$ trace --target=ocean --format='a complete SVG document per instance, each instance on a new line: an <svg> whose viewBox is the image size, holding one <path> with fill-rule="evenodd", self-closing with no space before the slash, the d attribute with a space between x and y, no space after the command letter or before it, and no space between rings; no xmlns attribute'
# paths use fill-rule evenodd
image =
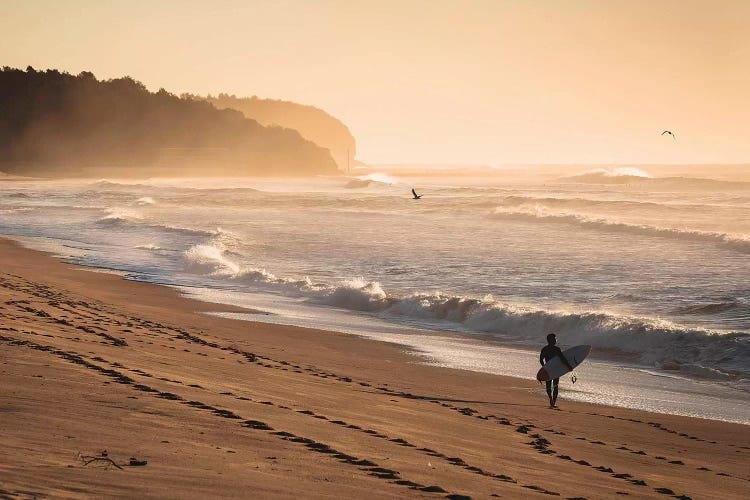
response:
<svg viewBox="0 0 750 500"><path fill-rule="evenodd" d="M123 273L127 278L178 287L186 294L203 300L243 305L269 314L238 314L238 318L336 330L410 346L423 362L533 379L538 367L538 353L548 332L556 332L561 346L592 344L592 358L577 370L578 384L563 380L561 397L655 411L750 423L750 231L750 183L746 178L658 175L644 169L569 169L552 174L523 177L502 169L466 175L402 175L379 172L350 176L295 179L5 180L0 179L0 233L16 237L27 246L51 251L74 263ZM413 186L424 197L418 201L410 197Z"/></svg>

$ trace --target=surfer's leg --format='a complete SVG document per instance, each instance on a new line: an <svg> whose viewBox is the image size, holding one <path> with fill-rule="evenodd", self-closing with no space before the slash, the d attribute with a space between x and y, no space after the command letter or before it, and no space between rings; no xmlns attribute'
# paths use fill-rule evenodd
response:
<svg viewBox="0 0 750 500"><path fill-rule="evenodd" d="M549 380L545 382L547 395L548 395L550 406L553 406L552 386L552 381Z"/></svg>
<svg viewBox="0 0 750 500"><path fill-rule="evenodd" d="M552 406L555 406L558 395L559 378L557 378L552 381L553 389L553 391L551 397L551 402Z"/></svg>

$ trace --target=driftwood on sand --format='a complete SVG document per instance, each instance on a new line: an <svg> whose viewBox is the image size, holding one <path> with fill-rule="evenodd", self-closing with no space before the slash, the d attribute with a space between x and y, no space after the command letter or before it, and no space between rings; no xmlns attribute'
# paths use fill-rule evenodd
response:
<svg viewBox="0 0 750 500"><path fill-rule="evenodd" d="M107 451L103 450L98 456L82 455L78 452L78 457L85 467L86 466L94 462L99 463L104 463L107 469L111 464L122 471L122 467L109 457Z"/></svg>
<svg viewBox="0 0 750 500"><path fill-rule="evenodd" d="M92 463L103 463L107 469L111 465L112 465L121 470L123 470L122 466L116 463L108 454L107 450L104 450L98 455L93 456L89 455L83 455L78 451L77 458L82 462L85 467ZM131 457L128 463L122 465L135 466L143 466L147 465L147 461L138 459L134 457Z"/></svg>

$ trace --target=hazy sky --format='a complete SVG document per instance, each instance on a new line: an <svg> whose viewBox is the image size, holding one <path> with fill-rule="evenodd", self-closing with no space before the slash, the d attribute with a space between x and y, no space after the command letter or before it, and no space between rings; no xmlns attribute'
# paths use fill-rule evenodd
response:
<svg viewBox="0 0 750 500"><path fill-rule="evenodd" d="M100 79L130 75L156 91L161 86L175 93L230 93L292 100L324 108L347 123L358 140L359 158L369 162L468 163L571 163L750 162L750 0L496 0L492 1L392 0L158 1L0 0L0 65L94 72ZM664 128L675 131L677 141L659 135Z"/></svg>

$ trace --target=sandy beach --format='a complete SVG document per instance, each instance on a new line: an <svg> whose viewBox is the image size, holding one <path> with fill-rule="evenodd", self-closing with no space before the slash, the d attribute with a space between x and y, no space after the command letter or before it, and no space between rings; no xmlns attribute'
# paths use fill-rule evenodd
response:
<svg viewBox="0 0 750 500"><path fill-rule="evenodd" d="M391 345L337 333L217 318L203 313L233 308L187 300L170 288L124 280L119 276L73 267L45 254L21 248L9 240L0 240L0 498L156 497L160 498L221 497L392 498L396 497L503 498L747 498L750 494L750 436L747 426L562 401L560 410L549 410L536 382L422 365L418 356ZM85 465L82 456L101 457L104 450L114 464L100 459ZM131 457L146 465L129 466Z"/></svg>

